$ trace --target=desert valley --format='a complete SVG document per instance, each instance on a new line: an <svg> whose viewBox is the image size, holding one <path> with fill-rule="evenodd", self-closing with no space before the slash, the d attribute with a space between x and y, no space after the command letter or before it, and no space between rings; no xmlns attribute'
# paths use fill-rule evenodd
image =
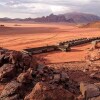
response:
<svg viewBox="0 0 100 100"><path fill-rule="evenodd" d="M0 27L0 46L8 49L17 50L21 50L27 48L42 47L40 46L55 45L59 43L59 42L63 42L65 41L78 39L82 38L86 38L99 37L100 35L100 28L93 28L86 26L88 27L82 27L82 25L72 24L58 23L26 23L28 24L22 23L2 23L2 22L0 23L1 25L3 24L4 26L5 27ZM50 61L50 63L54 63L58 62L58 63L62 62L79 61L84 60L84 55L85 57L86 52L89 47L90 44L82 44L84 45L79 46L81 45L72 48L71 52L62 52L56 51L44 54L43 55L46 59Z"/></svg>
<svg viewBox="0 0 100 100"><path fill-rule="evenodd" d="M100 1L98 0L46 0L0 0L0 100L100 100L100 10L99 12L100 5Z"/></svg>

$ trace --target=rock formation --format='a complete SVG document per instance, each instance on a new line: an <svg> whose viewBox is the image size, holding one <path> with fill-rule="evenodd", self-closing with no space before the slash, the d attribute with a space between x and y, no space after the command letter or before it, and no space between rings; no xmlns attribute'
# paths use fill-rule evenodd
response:
<svg viewBox="0 0 100 100"><path fill-rule="evenodd" d="M73 71L63 68L55 68L38 63L37 63L36 59L33 55L26 53L25 53L18 51L8 50L2 49L0 55L0 85L5 85L2 91L0 91L0 100L85 100L99 100L100 96L100 73L99 71L92 73L93 71L86 73L79 70L75 71L73 68ZM87 81L91 83L87 83L83 82L77 81L79 80L83 80L79 78L83 78L84 76L84 80L88 80ZM73 78L77 77L78 80L76 80ZM96 82L93 81L98 81L98 83ZM89 80L86 79L91 79ZM90 82L92 81L93 83Z"/></svg>

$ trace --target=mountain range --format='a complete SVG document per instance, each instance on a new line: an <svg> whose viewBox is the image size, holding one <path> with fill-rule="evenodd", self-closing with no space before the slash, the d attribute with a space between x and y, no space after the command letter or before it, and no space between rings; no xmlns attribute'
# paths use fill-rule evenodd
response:
<svg viewBox="0 0 100 100"><path fill-rule="evenodd" d="M91 22L98 21L100 20L100 17L96 15L84 13L65 13L67 14L62 14L64 15L66 19L73 19L75 23L87 23Z"/></svg>
<svg viewBox="0 0 100 100"><path fill-rule="evenodd" d="M6 18L0 18L0 21L25 21L40 22L45 22L43 23L50 22L59 22L74 23L88 23L98 21L100 21L100 17L96 15L84 13L80 13L72 12L73 13L58 14L60 15L49 14L51 15L36 18L27 18L23 19L19 18L14 19L8 18L4 17Z"/></svg>

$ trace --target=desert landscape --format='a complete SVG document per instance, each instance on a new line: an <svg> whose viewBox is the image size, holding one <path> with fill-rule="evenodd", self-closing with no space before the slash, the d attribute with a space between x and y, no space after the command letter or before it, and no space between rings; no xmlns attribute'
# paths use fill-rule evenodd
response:
<svg viewBox="0 0 100 100"><path fill-rule="evenodd" d="M100 0L0 0L0 100L100 100L100 9Z"/></svg>
<svg viewBox="0 0 100 100"><path fill-rule="evenodd" d="M44 46L58 44L60 42L77 39L83 38L87 38L98 37L100 36L100 28L80 28L79 25L72 24L68 24L60 23L59 24L55 23L36 23L31 24L27 23L28 24L23 23L0 23L1 25L3 24L4 26L5 27L0 27L0 43L1 47L2 47L9 49L16 50L21 50L27 48L31 48ZM42 54L42 56L43 56L50 61L50 63L64 62L75 61L79 61L84 60L84 57L86 52L89 47L89 44L84 44L86 45L83 45L72 48L72 51L70 52L52 52L46 54ZM56 61L55 59L56 57Z"/></svg>
<svg viewBox="0 0 100 100"><path fill-rule="evenodd" d="M89 26L81 24L55 23L40 23L10 22L0 22L1 26L0 27L0 78L0 100L58 100L59 97L60 99L61 100L91 100L88 98L92 98L94 100L99 100L100 98L99 93L100 93L99 89L100 75L100 54L99 49L94 46L91 42L85 43L73 47L72 46L70 51L61 51L57 50L49 52L43 53L34 54L34 55L23 52L22 53L23 49L27 49L48 46L53 45L57 45L61 42L75 40L75 39L90 38L95 38L100 37L100 28L99 28L92 23L92 29L90 23ZM86 96L85 93L86 90L88 94ZM92 96L91 93L95 93Z"/></svg>

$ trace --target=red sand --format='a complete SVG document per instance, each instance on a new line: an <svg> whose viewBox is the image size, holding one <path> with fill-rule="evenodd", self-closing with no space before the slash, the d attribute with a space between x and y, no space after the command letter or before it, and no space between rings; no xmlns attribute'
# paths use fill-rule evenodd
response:
<svg viewBox="0 0 100 100"><path fill-rule="evenodd" d="M60 24L50 23L52 24L32 24L18 23L17 24L21 26L13 26L17 23L1 23L0 24L3 24L7 27L1 28L0 29L0 46L3 47L10 49L19 50L21 50L28 47L35 47L49 45L56 44L61 41L64 41L73 39L91 37L95 37L100 36L100 29L96 28L78 28L78 27L74 25ZM54 52L45 54L41 54L47 61L47 62L51 63L64 62L75 61L79 61L84 60L84 57L86 53L88 47L90 46L86 45L84 46L76 47L72 48L72 51L70 52Z"/></svg>

